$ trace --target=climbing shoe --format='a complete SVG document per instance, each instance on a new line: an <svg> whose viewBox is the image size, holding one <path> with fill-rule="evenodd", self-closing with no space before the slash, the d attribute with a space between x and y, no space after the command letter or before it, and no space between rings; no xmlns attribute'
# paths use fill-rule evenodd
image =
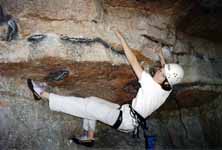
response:
<svg viewBox="0 0 222 150"><path fill-rule="evenodd" d="M93 139L91 139L86 136L83 136L79 137L72 137L70 140L75 143L81 145L83 145L87 147L91 147L95 145L94 144L95 140Z"/></svg>
<svg viewBox="0 0 222 150"><path fill-rule="evenodd" d="M40 100L41 98L41 96L40 96L43 91L44 93L45 87L46 89L46 84L39 85L34 82L33 80L29 79L27 79L27 84L30 90L32 91L34 99L36 100Z"/></svg>

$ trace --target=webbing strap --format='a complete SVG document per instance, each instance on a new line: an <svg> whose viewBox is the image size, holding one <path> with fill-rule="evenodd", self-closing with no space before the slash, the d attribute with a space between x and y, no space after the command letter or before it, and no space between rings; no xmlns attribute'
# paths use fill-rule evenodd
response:
<svg viewBox="0 0 222 150"><path fill-rule="evenodd" d="M122 111L121 109L118 117L117 120L112 127L115 129L118 129L122 122Z"/></svg>
<svg viewBox="0 0 222 150"><path fill-rule="evenodd" d="M139 137L139 128L142 127L144 132L144 138L147 134L147 128L148 130L146 123L146 119L141 116L137 111L133 109L131 105L129 105L130 109L131 116L137 121L138 125L139 126L135 128L134 131L133 135L135 138L135 136Z"/></svg>

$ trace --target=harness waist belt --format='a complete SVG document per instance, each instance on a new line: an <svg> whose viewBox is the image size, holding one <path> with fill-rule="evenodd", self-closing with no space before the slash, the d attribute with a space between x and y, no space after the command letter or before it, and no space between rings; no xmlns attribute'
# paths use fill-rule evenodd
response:
<svg viewBox="0 0 222 150"><path fill-rule="evenodd" d="M116 121L112 127L115 129L118 129L122 122L122 111L121 109L118 117Z"/></svg>

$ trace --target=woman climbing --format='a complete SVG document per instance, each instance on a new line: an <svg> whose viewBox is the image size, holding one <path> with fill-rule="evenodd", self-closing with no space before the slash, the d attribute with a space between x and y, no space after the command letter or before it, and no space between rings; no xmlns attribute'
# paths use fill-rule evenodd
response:
<svg viewBox="0 0 222 150"><path fill-rule="evenodd" d="M141 118L144 119L161 106L165 101L169 95L172 90L172 86L180 82L183 78L184 72L181 66L177 64L165 64L165 62L161 48L156 48L155 51L159 55L161 64L161 68L155 72L153 77L148 73L143 70L139 63L137 59L127 44L121 33L119 31L115 31L116 36L117 36L121 43L126 56L136 75L141 86L136 96L132 101L132 105L126 104L121 106L107 101L97 97L89 97L83 98L72 96L62 96L51 93L45 92L45 87L40 85L29 79L27 81L28 86L32 92L35 99L40 100L38 99L44 98L49 100L49 106L51 110L61 112L82 118L83 118L83 125L84 133L79 137L73 137L72 139L75 143L80 144L87 146L92 146L94 143L94 138L96 125L96 121L99 121L111 126L119 131L128 132L134 131L138 127L141 122Z"/></svg>

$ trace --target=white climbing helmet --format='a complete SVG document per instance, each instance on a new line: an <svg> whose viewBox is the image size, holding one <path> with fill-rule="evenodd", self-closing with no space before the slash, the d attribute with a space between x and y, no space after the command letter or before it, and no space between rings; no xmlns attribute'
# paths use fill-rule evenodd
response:
<svg viewBox="0 0 222 150"><path fill-rule="evenodd" d="M182 80L184 75L184 71L182 67L180 65L176 64L165 64L165 67L164 68L166 77L170 85L173 86L173 85L178 83L182 81L180 80Z"/></svg>

